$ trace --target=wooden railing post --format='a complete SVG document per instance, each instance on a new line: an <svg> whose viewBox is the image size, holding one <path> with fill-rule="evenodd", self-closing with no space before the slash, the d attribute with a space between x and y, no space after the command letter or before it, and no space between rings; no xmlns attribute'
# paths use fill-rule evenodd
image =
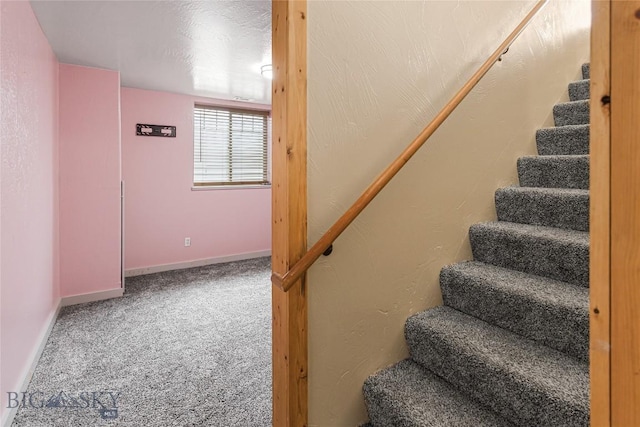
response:
<svg viewBox="0 0 640 427"><path fill-rule="evenodd" d="M615 1L607 0L593 0L592 52L591 69L591 153L590 284L590 319L591 425L600 427L635 426L640 425L640 278L640 156L640 129L637 124L640 113L640 0Z"/></svg>
<svg viewBox="0 0 640 427"><path fill-rule="evenodd" d="M273 66L272 125L272 269L274 274L284 274L306 252L307 238L306 218L307 214L306 136L307 132L306 27L306 0L273 0L272 5L272 60ZM273 427L302 427L307 425L307 309L305 276L303 275L287 293L274 285L272 290L273 332Z"/></svg>
<svg viewBox="0 0 640 427"><path fill-rule="evenodd" d="M610 327L610 176L610 104L602 102L602 98L611 94L610 73L610 0L593 0L592 5L590 113L590 344L590 393L591 425L601 427L611 427L611 417L610 356L611 350Z"/></svg>
<svg viewBox="0 0 640 427"><path fill-rule="evenodd" d="M611 426L640 426L640 181L640 127L637 122L640 117L640 0L611 1L611 67L611 146L611 188L611 233L611 301Z"/></svg>

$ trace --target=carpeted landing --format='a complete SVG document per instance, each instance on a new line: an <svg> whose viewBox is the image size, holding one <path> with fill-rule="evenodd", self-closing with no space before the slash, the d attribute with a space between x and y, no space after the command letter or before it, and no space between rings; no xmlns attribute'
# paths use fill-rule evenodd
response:
<svg viewBox="0 0 640 427"><path fill-rule="evenodd" d="M270 258L251 260L128 278L123 298L63 308L51 334L28 389L26 405L18 411L13 426L184 426L271 426L271 307ZM30 394L34 405L28 404Z"/></svg>
<svg viewBox="0 0 640 427"><path fill-rule="evenodd" d="M364 383L364 395L372 427L549 426L580 427L589 426L588 311L589 261L589 65L584 63L582 80L569 84L569 101L553 107L555 127L540 130L535 134L539 155L520 158L517 163L519 185L498 190L495 195L497 221L472 225L469 234L474 260L445 267L440 276L444 305L412 316L406 321L405 334L411 357L373 375Z"/></svg>

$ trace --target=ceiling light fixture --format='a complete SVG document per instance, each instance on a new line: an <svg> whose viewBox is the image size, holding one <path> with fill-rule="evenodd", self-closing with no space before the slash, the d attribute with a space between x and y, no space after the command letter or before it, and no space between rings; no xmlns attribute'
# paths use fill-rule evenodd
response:
<svg viewBox="0 0 640 427"><path fill-rule="evenodd" d="M266 78L271 80L273 77L272 64L267 64L260 67L262 76Z"/></svg>

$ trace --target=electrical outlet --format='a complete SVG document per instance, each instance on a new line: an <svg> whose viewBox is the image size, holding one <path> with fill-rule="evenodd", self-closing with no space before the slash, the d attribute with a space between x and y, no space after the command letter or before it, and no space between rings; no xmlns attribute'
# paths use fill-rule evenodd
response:
<svg viewBox="0 0 640 427"><path fill-rule="evenodd" d="M191 243L191 241L190 237L186 237L184 241L184 246L186 247L190 247Z"/></svg>

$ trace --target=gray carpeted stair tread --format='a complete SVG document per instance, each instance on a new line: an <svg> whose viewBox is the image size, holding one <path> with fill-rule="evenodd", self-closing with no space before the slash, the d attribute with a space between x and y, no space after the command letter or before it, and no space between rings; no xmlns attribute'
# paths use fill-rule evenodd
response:
<svg viewBox="0 0 640 427"><path fill-rule="evenodd" d="M569 97L570 101L586 100L590 98L590 79L586 79L578 81L569 83L568 89Z"/></svg>
<svg viewBox="0 0 640 427"><path fill-rule="evenodd" d="M534 426L589 426L589 368L588 364L550 348L447 307L441 306L415 315L408 319L405 328L405 333L412 359L507 419L518 425Z"/></svg>
<svg viewBox="0 0 640 427"><path fill-rule="evenodd" d="M510 222L553 227L571 229L581 231L588 231L589 225L589 190L560 188L519 187L513 186L497 190L495 194L495 202L498 220Z"/></svg>
<svg viewBox="0 0 640 427"><path fill-rule="evenodd" d="M500 427L513 425L463 394L441 379L412 361L407 359L378 372L367 379L363 388L366 403L372 426L385 427L451 426L464 427L491 426Z"/></svg>
<svg viewBox="0 0 640 427"><path fill-rule="evenodd" d="M469 234L474 260L531 274L588 287L589 283L589 233L585 232L499 221L475 224L470 227Z"/></svg>
<svg viewBox="0 0 640 427"><path fill-rule="evenodd" d="M552 156L548 155L546 156L528 156L519 158L517 162L517 168L520 186L527 187L589 189L589 155L556 155Z"/></svg>
<svg viewBox="0 0 640 427"><path fill-rule="evenodd" d="M553 107L554 124L557 126L588 124L589 122L589 100L581 100L579 101L572 101L558 104Z"/></svg>
<svg viewBox="0 0 640 427"><path fill-rule="evenodd" d="M586 63L582 65L582 75L583 79L590 79L590 64L588 63Z"/></svg>
<svg viewBox="0 0 640 427"><path fill-rule="evenodd" d="M444 304L489 323L534 340L568 354L586 361L588 360L589 331L589 292L587 288L491 265L473 261L459 263L443 268L440 274L440 284L442 289Z"/></svg>
<svg viewBox="0 0 640 427"><path fill-rule="evenodd" d="M536 133L536 142L539 155L584 155L589 154L589 144L590 124L572 125L557 127L539 129Z"/></svg>

